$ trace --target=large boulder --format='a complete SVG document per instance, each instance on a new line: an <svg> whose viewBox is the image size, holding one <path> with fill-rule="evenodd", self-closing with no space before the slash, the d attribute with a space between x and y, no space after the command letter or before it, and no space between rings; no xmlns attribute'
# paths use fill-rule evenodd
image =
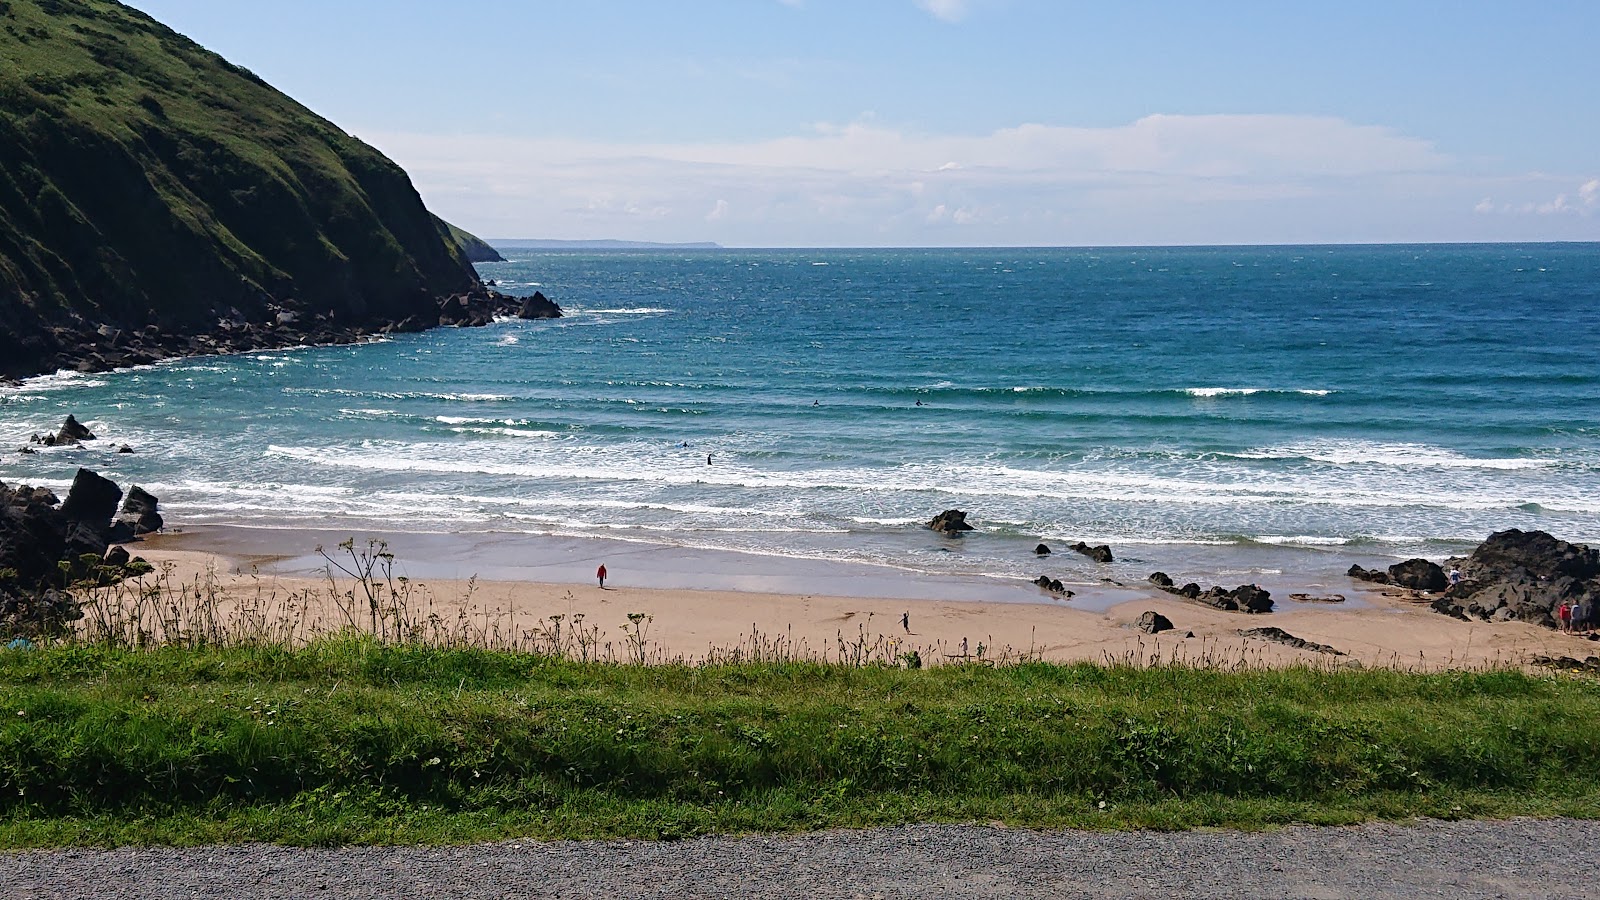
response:
<svg viewBox="0 0 1600 900"><path fill-rule="evenodd" d="M1100 563L1113 563L1113 554L1108 545L1091 546L1081 541L1071 546L1071 549Z"/></svg>
<svg viewBox="0 0 1600 900"><path fill-rule="evenodd" d="M126 527L133 536L140 536L160 531L165 522L158 511L159 499L136 485L130 488L126 497L122 504L117 524Z"/></svg>
<svg viewBox="0 0 1600 900"><path fill-rule="evenodd" d="M1541 531L1524 532L1514 529L1493 534L1465 559L1451 560L1462 571L1463 579L1433 603L1434 610L1465 620L1506 621L1510 619L1556 627L1556 607L1563 601L1600 600L1600 551L1561 540Z"/></svg>
<svg viewBox="0 0 1600 900"><path fill-rule="evenodd" d="M59 510L67 525L66 537L69 558L87 554L103 558L111 538L112 517L117 513L123 492L115 483L88 469L79 467L67 497Z"/></svg>
<svg viewBox="0 0 1600 900"><path fill-rule="evenodd" d="M966 522L966 513L956 509L951 509L943 512L930 521L928 527L935 531L947 534L957 534L975 529Z"/></svg>
<svg viewBox="0 0 1600 900"><path fill-rule="evenodd" d="M122 490L115 483L93 471L80 467L77 471L67 497L61 506L61 513L69 521L82 521L106 528L118 510L118 505L123 496Z"/></svg>
<svg viewBox="0 0 1600 900"><path fill-rule="evenodd" d="M1461 565L1464 576L1485 582L1520 571L1544 577L1567 576L1582 580L1593 579L1600 575L1600 550L1558 539L1543 531L1523 532L1515 528L1490 535Z"/></svg>
<svg viewBox="0 0 1600 900"><path fill-rule="evenodd" d="M563 313L560 307L537 290L533 296L523 299L517 316L522 319L551 319L563 317Z"/></svg>
<svg viewBox="0 0 1600 900"><path fill-rule="evenodd" d="M56 436L58 443L67 444L96 439L96 435L89 429L77 421L74 415L69 414L64 421Z"/></svg>
<svg viewBox="0 0 1600 900"><path fill-rule="evenodd" d="M1140 617L1136 624L1137 629L1147 634L1154 634L1173 629L1174 625L1166 616L1154 611L1146 611Z"/></svg>
<svg viewBox="0 0 1600 900"><path fill-rule="evenodd" d="M1448 586L1447 576L1439 565L1425 559L1415 558L1389 567L1388 574L1389 583L1413 590L1433 592L1445 590Z"/></svg>
<svg viewBox="0 0 1600 900"><path fill-rule="evenodd" d="M34 585L46 582L58 575L58 563L65 555L67 523L57 507L59 503L50 491L23 486L13 489L0 482L0 569L16 573L15 580L22 585Z"/></svg>

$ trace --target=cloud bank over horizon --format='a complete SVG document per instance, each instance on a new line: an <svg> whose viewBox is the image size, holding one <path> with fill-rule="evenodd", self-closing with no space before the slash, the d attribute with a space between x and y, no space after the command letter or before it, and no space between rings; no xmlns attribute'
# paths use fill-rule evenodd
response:
<svg viewBox="0 0 1600 900"><path fill-rule="evenodd" d="M919 134L867 119L844 125L819 125L800 135L744 142L632 143L479 135L357 132L406 168L434 211L483 236L670 241L711 240L731 246L919 246L1257 243L1596 239L1600 231L1600 180L1593 174L1485 174L1420 138L1322 115L1150 115L1122 126L1095 128L1024 124L980 135Z"/></svg>

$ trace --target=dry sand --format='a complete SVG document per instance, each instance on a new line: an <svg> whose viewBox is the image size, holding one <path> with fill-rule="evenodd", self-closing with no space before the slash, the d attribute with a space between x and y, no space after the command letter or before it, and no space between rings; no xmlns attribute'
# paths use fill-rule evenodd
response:
<svg viewBox="0 0 1600 900"><path fill-rule="evenodd" d="M1351 587L1341 589L1352 601L1344 605L1297 604L1265 616L1230 613L1178 599L1147 586L1086 588L1070 601L974 602L637 587L615 579L604 589L588 584L443 579L410 581L413 612L434 613L447 628L466 622L472 629L525 639L542 629L547 638L555 615L568 634L578 614L585 629L597 629L598 648L615 658L627 657L629 614L645 614L645 649L650 660L694 659L786 643L792 652L835 659L866 646L890 657L915 649L928 662L947 661L982 652L988 658L1033 654L1048 661L1186 659L1277 665L1298 663L1379 665L1424 669L1521 663L1535 653L1584 657L1600 651L1600 644L1523 623L1466 623L1433 612L1423 598ZM168 571L170 582L193 585L211 578L220 588L228 609L265 597L272 616L290 608L294 617L324 631L341 627L346 617L329 598L356 585L340 576L335 585L304 570L280 574L289 556L191 549L203 536L155 539L133 549ZM1338 657L1240 636L1242 630L1272 625L1306 640L1331 646L1347 655ZM1149 609L1175 622L1177 630L1150 637L1133 625ZM316 546L316 536L307 534L302 555ZM909 632L900 622L909 614Z"/></svg>

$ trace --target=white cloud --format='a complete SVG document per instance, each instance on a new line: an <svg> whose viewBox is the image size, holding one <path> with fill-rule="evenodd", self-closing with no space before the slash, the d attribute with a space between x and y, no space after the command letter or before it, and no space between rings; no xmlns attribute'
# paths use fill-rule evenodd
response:
<svg viewBox="0 0 1600 900"><path fill-rule="evenodd" d="M1491 198L1484 198L1473 208L1477 213L1495 213L1509 215L1527 215L1548 216L1571 215L1587 217L1600 209L1600 178L1588 180L1580 185L1572 192L1563 191L1546 200L1524 199L1513 201L1497 202Z"/></svg>
<svg viewBox="0 0 1600 900"><path fill-rule="evenodd" d="M875 121L816 127L805 133L748 142L624 143L485 135L446 136L397 133L363 135L407 169L434 211L484 236L714 241L749 246L1294 242L1298 241L1495 239L1514 217L1470 213L1530 210L1562 193L1562 209L1582 209L1585 216L1548 216L1548 220L1600 221L1600 180L1555 182L1543 176L1489 178L1470 174L1428 142L1387 129L1308 115L1151 116L1117 127L1083 128L1027 124L979 135L929 135L900 130Z"/></svg>
<svg viewBox="0 0 1600 900"><path fill-rule="evenodd" d="M969 0L917 0L917 5L934 17L943 21L954 23L963 19L969 11Z"/></svg>

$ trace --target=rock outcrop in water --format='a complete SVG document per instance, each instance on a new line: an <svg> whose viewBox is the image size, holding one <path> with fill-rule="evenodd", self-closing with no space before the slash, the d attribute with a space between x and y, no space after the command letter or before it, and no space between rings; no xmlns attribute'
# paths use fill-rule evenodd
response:
<svg viewBox="0 0 1600 900"><path fill-rule="evenodd" d="M0 639L55 633L82 615L68 588L77 582L109 583L131 575L150 571L149 565L118 547L107 553L107 539L115 530L111 518L123 493L118 486L88 469L79 469L65 503L47 489L0 484ZM149 511L154 514L157 499L134 487L147 500Z"/></svg>
<svg viewBox="0 0 1600 900"><path fill-rule="evenodd" d="M1462 579L1431 604L1436 611L1467 620L1516 620L1556 627L1556 609L1563 600L1573 602L1587 598L1592 602L1600 601L1600 550L1558 539L1546 532L1511 529L1491 535L1466 558L1449 560L1447 564L1460 567Z"/></svg>
<svg viewBox="0 0 1600 900"><path fill-rule="evenodd" d="M952 535L974 530L973 526L967 523L965 511L950 509L939 514L930 521L928 528L938 532Z"/></svg>
<svg viewBox="0 0 1600 900"><path fill-rule="evenodd" d="M467 296L466 311L448 324L478 324L518 312L522 302L482 287L453 230L431 217L405 173L383 155L241 69L139 12L110 0L6 0L0 3L0 212L0 377L21 377L65 368L92 371L142 364L163 358L359 340L376 332L421 330L441 324L440 301Z"/></svg>
<svg viewBox="0 0 1600 900"><path fill-rule="evenodd" d="M1080 541L1071 546L1070 549L1099 563L1113 563L1113 555L1111 549L1106 545L1090 546L1084 542Z"/></svg>

